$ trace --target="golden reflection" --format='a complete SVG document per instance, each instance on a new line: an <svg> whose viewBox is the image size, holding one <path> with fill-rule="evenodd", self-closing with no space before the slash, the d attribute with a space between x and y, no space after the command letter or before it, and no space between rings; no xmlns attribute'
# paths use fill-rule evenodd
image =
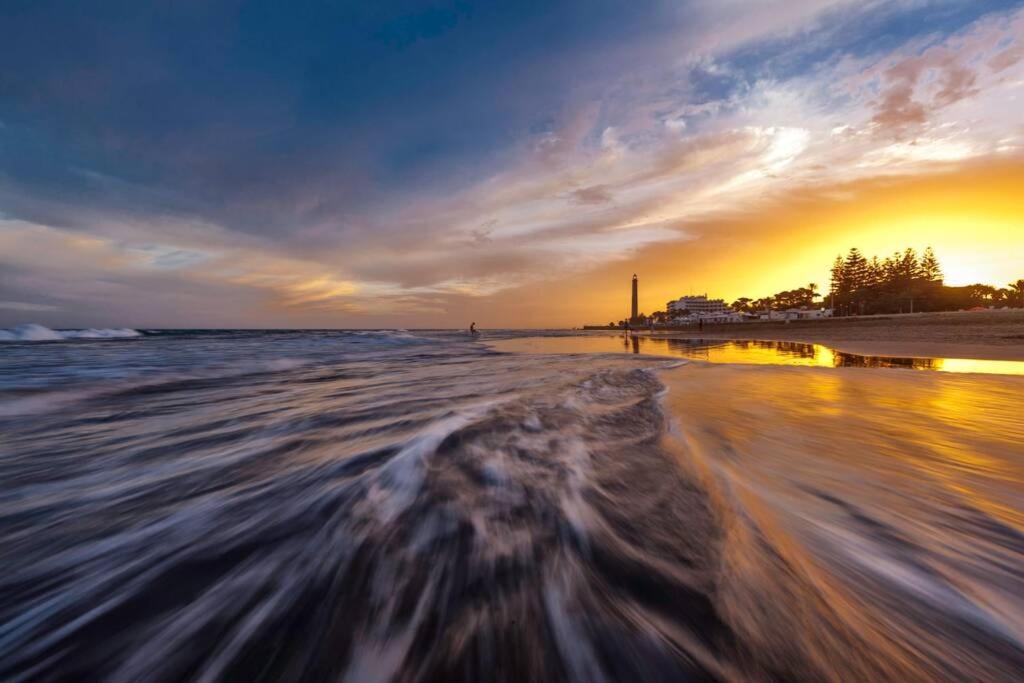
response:
<svg viewBox="0 0 1024 683"><path fill-rule="evenodd" d="M791 484L823 491L822 510L806 510L809 519L827 520L827 496L855 488L857 496L836 495L873 501L870 509L898 511L909 518L926 514L928 505L984 523L983 515L1019 530L1024 530L1024 511L1019 504L1024 492L1024 462L1021 458L1024 426L1018 414L1022 378L1015 376L990 376L919 372L838 373L779 367L749 373L734 365L689 366L661 374L669 387L665 405L689 441L702 444L691 452L736 454L745 478L756 477L758 491L784 489ZM899 498L908 486L919 493L920 506L911 510ZM715 456L720 466L733 461Z"/></svg>
<svg viewBox="0 0 1024 683"><path fill-rule="evenodd" d="M686 223L690 239L652 245L639 249L628 263L616 261L559 284L563 296L553 297L547 282L516 289L497 302L504 314L534 311L531 325L595 323L623 318L628 304L624 287L629 273L640 270L639 310L650 313L693 286L730 302L741 296L756 298L814 281L826 289L834 257L854 246L869 255L886 256L909 245L920 251L930 245L941 260L947 285L965 285L980 282L1001 286L1020 277L1020 254L1024 252L1024 172L1024 163L1018 158L947 168L935 174L854 180L829 187L797 188L728 213L694 218ZM685 278L680 279L679 263L687 263ZM505 315L503 324L514 325Z"/></svg>
<svg viewBox="0 0 1024 683"><path fill-rule="evenodd" d="M1020 375L1024 374L1024 362L991 360L958 359L953 357L952 359L941 359L936 361L942 365L939 369L947 372L966 373L1005 374Z"/></svg>
<svg viewBox="0 0 1024 683"><path fill-rule="evenodd" d="M988 360L870 356L840 352L823 345L788 341L674 339L634 335L587 335L566 337L541 337L501 340L490 343L498 350L509 352L544 353L612 353L621 352L665 356L678 356L715 363L823 367L898 368L956 373L970 373L1012 375L1024 375L1024 362Z"/></svg>

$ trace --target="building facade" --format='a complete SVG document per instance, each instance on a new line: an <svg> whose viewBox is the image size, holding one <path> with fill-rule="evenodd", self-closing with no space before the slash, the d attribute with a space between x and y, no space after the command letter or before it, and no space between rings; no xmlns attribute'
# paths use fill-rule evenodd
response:
<svg viewBox="0 0 1024 683"><path fill-rule="evenodd" d="M833 309L829 308L821 309L789 309L781 311L765 311L759 315L759 319L772 321L781 320L802 320L831 318L833 315Z"/></svg>
<svg viewBox="0 0 1024 683"><path fill-rule="evenodd" d="M728 312L728 307L723 299L708 299L706 294L700 295L684 296L676 300L668 302L666 306L667 312L672 315L681 315L687 311L693 314L702 315L709 315L722 314Z"/></svg>

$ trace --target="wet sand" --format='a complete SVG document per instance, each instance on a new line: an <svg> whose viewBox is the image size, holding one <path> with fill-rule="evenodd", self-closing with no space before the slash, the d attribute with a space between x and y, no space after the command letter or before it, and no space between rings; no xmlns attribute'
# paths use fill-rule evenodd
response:
<svg viewBox="0 0 1024 683"><path fill-rule="evenodd" d="M1024 309L976 312L952 312L905 315L869 316L809 321L737 324L705 326L703 330L678 330L653 333L657 337L679 339L752 339L825 344L839 351L855 354L920 358L951 358L1024 361ZM651 334L641 330L642 335Z"/></svg>
<svg viewBox="0 0 1024 683"><path fill-rule="evenodd" d="M685 479L707 494L707 509L720 536L714 537L714 610L737 643L752 643L781 669L725 671L723 678L894 681L1013 680L1024 663L1024 585L1018 567L1024 554L1024 428L1016 401L1024 386L1024 362L943 358L914 359L846 354L815 343L645 338L593 334L498 341L491 347L523 353L578 354L582 364L594 353L678 356L694 362L660 368L657 375L665 390L658 396L668 423L661 446L675 458ZM673 531L684 536L691 523L686 518Z"/></svg>
<svg viewBox="0 0 1024 683"><path fill-rule="evenodd" d="M959 373L1007 375L1024 375L1024 361L980 358L967 355L925 356L896 353L873 353L872 345L865 343L865 352L857 353L834 348L830 345L791 341L701 338L680 338L669 335L626 335L606 333L588 333L580 335L541 336L489 341L487 345L498 351L516 353L563 354L625 354L680 357L692 360L741 365L771 365L834 368L889 368ZM955 345L941 350L963 352L962 348Z"/></svg>
<svg viewBox="0 0 1024 683"><path fill-rule="evenodd" d="M1024 666L1024 427L1020 414L1024 362L853 356L814 343L628 338L607 333L487 333L469 343L462 332L195 332L120 340L17 343L3 350L9 369L0 396L0 481L0 680L178 681L185 680L510 681L871 681L1017 681ZM495 353L502 343L535 353Z"/></svg>
<svg viewBox="0 0 1024 683"><path fill-rule="evenodd" d="M680 462L696 469L708 490L717 492L715 509L728 511L718 591L721 609L735 618L744 639L757 640L785 661L817 660L821 668L805 675L808 680L1010 680L1019 675L1024 643L1024 586L1020 572L1024 533L1024 427L1015 407L1024 378L842 368L745 366L695 363L659 374L667 389L663 401L673 423L670 432L680 443Z"/></svg>

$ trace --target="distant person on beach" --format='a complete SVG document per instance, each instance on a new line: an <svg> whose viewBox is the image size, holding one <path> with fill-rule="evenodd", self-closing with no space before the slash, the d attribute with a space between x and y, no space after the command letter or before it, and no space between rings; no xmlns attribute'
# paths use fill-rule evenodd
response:
<svg viewBox="0 0 1024 683"><path fill-rule="evenodd" d="M701 331L703 331L703 325L704 327L703 319L701 318L699 318L698 323L698 329Z"/></svg>
<svg viewBox="0 0 1024 683"><path fill-rule="evenodd" d="M624 324L624 336L629 336L631 329L630 324L627 320Z"/></svg>

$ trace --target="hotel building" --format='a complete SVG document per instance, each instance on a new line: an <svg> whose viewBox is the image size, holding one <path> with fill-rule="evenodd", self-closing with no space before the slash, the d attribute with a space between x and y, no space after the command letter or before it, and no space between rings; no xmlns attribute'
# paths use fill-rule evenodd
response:
<svg viewBox="0 0 1024 683"><path fill-rule="evenodd" d="M681 315L688 311L693 314L702 315L710 315L728 313L728 308L723 299L708 299L706 294L702 295L684 296L676 300L668 302L666 307L667 312L671 315Z"/></svg>

